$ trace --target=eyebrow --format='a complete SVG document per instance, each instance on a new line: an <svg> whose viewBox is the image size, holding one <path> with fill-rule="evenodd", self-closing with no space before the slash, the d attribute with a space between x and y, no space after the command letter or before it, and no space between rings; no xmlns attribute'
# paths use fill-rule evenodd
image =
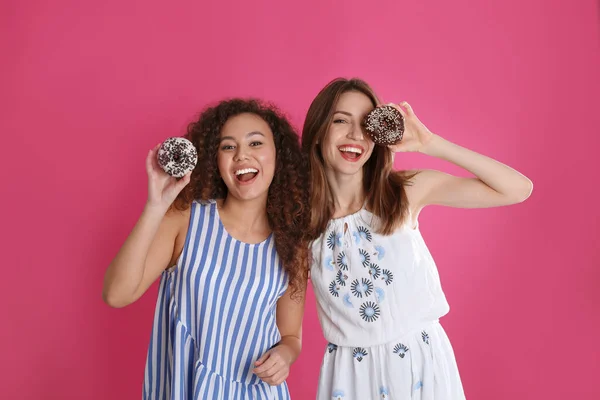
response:
<svg viewBox="0 0 600 400"><path fill-rule="evenodd" d="M343 111L336 111L335 110L334 115L338 113L346 115L351 117L352 115L353 117L353 114L349 112Z"/></svg>
<svg viewBox="0 0 600 400"><path fill-rule="evenodd" d="M258 131L253 131L246 134L246 138L249 138L253 136L258 135L264 137L266 136L262 133ZM225 137L221 137L220 142L224 141L225 140L231 140L235 141L235 138L231 136L223 136Z"/></svg>

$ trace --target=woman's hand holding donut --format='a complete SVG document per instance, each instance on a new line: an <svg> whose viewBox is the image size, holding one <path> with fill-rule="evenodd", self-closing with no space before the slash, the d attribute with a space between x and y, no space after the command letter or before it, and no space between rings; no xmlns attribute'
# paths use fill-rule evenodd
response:
<svg viewBox="0 0 600 400"><path fill-rule="evenodd" d="M161 211L166 212L182 189L189 183L191 172L188 173L180 179L175 178L166 173L159 165L157 159L157 154L161 144L159 144L149 151L146 160L146 169L148 176L148 195L147 206L160 209Z"/></svg>
<svg viewBox="0 0 600 400"><path fill-rule="evenodd" d="M404 118L404 134L402 139L398 144L387 146L394 152L426 152L426 148L433 138L434 134L418 119L410 105L405 101L399 104L389 103L401 113Z"/></svg>

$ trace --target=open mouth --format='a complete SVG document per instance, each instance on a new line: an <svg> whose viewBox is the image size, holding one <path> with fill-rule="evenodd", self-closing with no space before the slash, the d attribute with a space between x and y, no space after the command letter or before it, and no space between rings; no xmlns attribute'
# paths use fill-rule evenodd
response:
<svg viewBox="0 0 600 400"><path fill-rule="evenodd" d="M363 153L363 149L361 147L357 146L340 146L338 149L340 152L343 158L349 161L356 161L360 159Z"/></svg>
<svg viewBox="0 0 600 400"><path fill-rule="evenodd" d="M248 183L254 180L258 174L258 170L254 168L244 168L246 169L241 169L234 172L236 180L241 183Z"/></svg>

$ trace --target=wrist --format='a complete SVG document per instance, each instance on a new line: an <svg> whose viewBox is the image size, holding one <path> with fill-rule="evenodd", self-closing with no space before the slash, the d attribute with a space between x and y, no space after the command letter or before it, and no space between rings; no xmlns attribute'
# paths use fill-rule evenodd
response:
<svg viewBox="0 0 600 400"><path fill-rule="evenodd" d="M437 135L432 133L429 139L419 150L420 153L430 156L438 157L441 149L443 145L444 139Z"/></svg>
<svg viewBox="0 0 600 400"><path fill-rule="evenodd" d="M298 355L296 350L293 345L284 341L281 341L278 345L279 350L282 356L286 362L290 365L294 362Z"/></svg>
<svg viewBox="0 0 600 400"><path fill-rule="evenodd" d="M150 203L152 202L147 201L144 207L142 214L151 217L158 217L162 218L166 213L169 207L165 207L164 205L156 204Z"/></svg>

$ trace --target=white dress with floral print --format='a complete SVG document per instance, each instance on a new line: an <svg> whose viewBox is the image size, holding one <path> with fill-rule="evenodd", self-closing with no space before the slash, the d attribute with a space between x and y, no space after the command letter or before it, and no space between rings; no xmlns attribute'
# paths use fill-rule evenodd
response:
<svg viewBox="0 0 600 400"><path fill-rule="evenodd" d="M321 400L338 399L403 399L446 400L465 399L452 347L438 320L450 310L442 289L436 266L418 228L413 229L407 223L390 236L376 234L377 217L364 209L357 213L330 221L324 234L312 243L311 278L317 301L318 313L325 339L329 342L322 363L317 399Z"/></svg>

